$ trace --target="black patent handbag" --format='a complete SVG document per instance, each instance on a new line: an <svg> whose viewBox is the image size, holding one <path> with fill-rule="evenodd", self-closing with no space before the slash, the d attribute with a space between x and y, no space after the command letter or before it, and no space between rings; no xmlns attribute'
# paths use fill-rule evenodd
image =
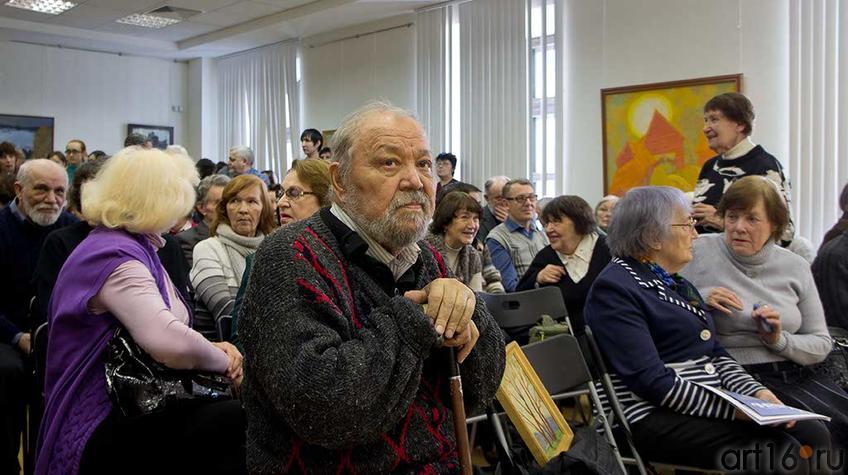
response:
<svg viewBox="0 0 848 475"><path fill-rule="evenodd" d="M120 326L106 347L104 361L107 390L113 404L125 417L134 417L164 411L188 400L195 399L222 400L233 398L229 379L222 375L200 371L171 369L156 361L136 343L129 333Z"/></svg>

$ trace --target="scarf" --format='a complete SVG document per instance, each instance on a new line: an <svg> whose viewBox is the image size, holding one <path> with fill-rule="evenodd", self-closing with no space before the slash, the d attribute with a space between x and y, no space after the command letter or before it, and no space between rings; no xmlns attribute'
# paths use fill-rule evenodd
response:
<svg viewBox="0 0 848 475"><path fill-rule="evenodd" d="M681 296L691 305L697 308L701 308L706 310L706 305L702 297L694 286L688 281L678 274L670 274L663 268L655 262L644 259L640 261L660 280L667 286Z"/></svg>
<svg viewBox="0 0 848 475"><path fill-rule="evenodd" d="M240 283L246 267L245 262L247 255L255 253L264 238L263 234L257 230L257 235L253 237L242 236L234 232L228 224L220 223L217 228L216 234L220 242L227 253L227 257L233 270L236 281Z"/></svg>

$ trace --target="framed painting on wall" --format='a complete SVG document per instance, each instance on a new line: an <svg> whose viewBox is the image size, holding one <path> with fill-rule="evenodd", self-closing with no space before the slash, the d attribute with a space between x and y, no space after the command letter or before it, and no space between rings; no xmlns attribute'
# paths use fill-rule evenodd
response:
<svg viewBox="0 0 848 475"><path fill-rule="evenodd" d="M605 89L601 90L604 164L604 193L621 196L630 188L648 185L676 187L685 192L693 192L702 164L716 154L710 149L703 133L703 105L717 94L741 91L742 74L730 75Z"/></svg>
<svg viewBox="0 0 848 475"><path fill-rule="evenodd" d="M5 141L10 142L23 151L27 158L45 158L53 151L54 129L54 118L50 117L0 114L0 142Z"/></svg>
<svg viewBox="0 0 848 475"><path fill-rule="evenodd" d="M147 138L152 143L153 147L164 150L166 148L170 145L174 145L174 127L170 126L143 125L141 124L128 124L127 129L127 135L134 133L140 134Z"/></svg>
<svg viewBox="0 0 848 475"><path fill-rule="evenodd" d="M506 364L501 384L496 394L498 400L504 408L510 420L517 429L523 440L530 450L539 465L543 466L558 454L569 449L574 436L572 431L519 346L515 341L506 346Z"/></svg>

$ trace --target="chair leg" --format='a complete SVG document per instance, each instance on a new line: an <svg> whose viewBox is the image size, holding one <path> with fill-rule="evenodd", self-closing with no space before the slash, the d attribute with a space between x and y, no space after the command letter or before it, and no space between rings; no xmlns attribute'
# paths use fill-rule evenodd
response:
<svg viewBox="0 0 848 475"><path fill-rule="evenodd" d="M623 461L618 447L613 435L612 429L601 405L600 399L594 386L591 382L587 384L589 389L592 403L598 410L598 415L603 427L605 435L612 448L616 458L622 470L622 473L626 474L627 472L625 465Z"/></svg>

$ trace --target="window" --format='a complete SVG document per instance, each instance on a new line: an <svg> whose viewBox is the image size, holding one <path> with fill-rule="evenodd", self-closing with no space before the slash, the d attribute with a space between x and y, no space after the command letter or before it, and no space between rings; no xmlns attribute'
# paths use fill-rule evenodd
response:
<svg viewBox="0 0 848 475"><path fill-rule="evenodd" d="M556 162L557 140L557 77L555 27L556 23L555 18L556 11L555 0L529 0L529 29L530 33L529 50L530 110L530 131L529 144L531 180L540 196L554 196L558 194Z"/></svg>

